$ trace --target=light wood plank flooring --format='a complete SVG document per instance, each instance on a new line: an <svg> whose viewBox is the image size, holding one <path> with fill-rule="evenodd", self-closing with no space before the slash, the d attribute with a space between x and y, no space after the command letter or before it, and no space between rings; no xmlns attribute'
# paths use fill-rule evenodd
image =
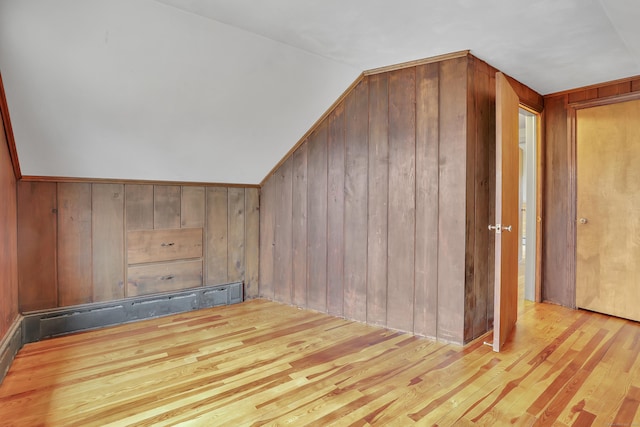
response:
<svg viewBox="0 0 640 427"><path fill-rule="evenodd" d="M43 425L59 426L270 425L336 425L355 426L464 425L569 426L640 425L640 325L630 321L544 304L524 303L514 336L499 355L481 341L462 348L262 300L255 300L236 305L216 308L78 334L26 345L19 353L0 389L0 425L20 426Z"/></svg>

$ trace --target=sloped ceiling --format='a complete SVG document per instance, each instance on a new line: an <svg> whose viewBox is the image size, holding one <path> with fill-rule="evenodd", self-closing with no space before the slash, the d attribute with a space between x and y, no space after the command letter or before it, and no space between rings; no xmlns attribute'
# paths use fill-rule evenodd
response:
<svg viewBox="0 0 640 427"><path fill-rule="evenodd" d="M543 94L640 74L640 2L633 0L405 0L393 2L386 0L313 1L281 0L0 0L0 63L23 175L257 184L364 70L466 49Z"/></svg>

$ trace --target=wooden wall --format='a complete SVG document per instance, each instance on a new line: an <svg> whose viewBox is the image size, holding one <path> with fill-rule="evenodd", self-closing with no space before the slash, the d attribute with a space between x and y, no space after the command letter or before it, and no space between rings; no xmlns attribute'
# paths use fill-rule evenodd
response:
<svg viewBox="0 0 640 427"><path fill-rule="evenodd" d="M18 275L16 197L16 180L10 154L5 123L0 113L0 342L18 316ZM6 108L5 103L1 103L0 108Z"/></svg>
<svg viewBox="0 0 640 427"><path fill-rule="evenodd" d="M465 343L491 329L493 318L493 240L487 228L493 214L495 146L495 69L469 55L364 77L304 142L265 182L261 193L260 296L360 321L454 342Z"/></svg>
<svg viewBox="0 0 640 427"><path fill-rule="evenodd" d="M575 110L570 104L591 101L613 99L635 92L640 92L640 77L627 79L545 96L544 129L545 144L544 161L544 203L542 269L542 299L546 301L570 307L575 307L575 176L575 152L571 136L573 131Z"/></svg>
<svg viewBox="0 0 640 427"><path fill-rule="evenodd" d="M18 204L18 235L20 311L28 311L126 298L131 292L126 285L127 264L126 233L130 230L172 229L202 227L204 232L203 242L204 252L203 283L207 286L245 280L245 292L248 297L257 296L258 270L259 196L257 188L106 183L98 182L36 182L20 181L17 186Z"/></svg>

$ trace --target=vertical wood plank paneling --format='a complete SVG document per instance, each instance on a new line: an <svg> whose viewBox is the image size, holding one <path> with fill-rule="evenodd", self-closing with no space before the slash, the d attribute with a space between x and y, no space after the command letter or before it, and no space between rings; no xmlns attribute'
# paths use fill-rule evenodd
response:
<svg viewBox="0 0 640 427"><path fill-rule="evenodd" d="M244 188L232 187L228 189L228 265L227 269L229 282L243 281L245 276L245 192Z"/></svg>
<svg viewBox="0 0 640 427"><path fill-rule="evenodd" d="M413 307L414 295L415 247L415 151L416 147L415 100L416 89L415 84L415 68L408 68L390 75L389 82L389 174L388 273L387 327L412 332L414 317Z"/></svg>
<svg viewBox="0 0 640 427"><path fill-rule="evenodd" d="M467 143L466 136L467 57L445 61L440 64L440 109L439 126L440 134L439 157L439 186L444 191L439 191L438 288L438 338L446 341L463 342L464 313L466 226Z"/></svg>
<svg viewBox="0 0 640 427"><path fill-rule="evenodd" d="M439 65L434 63L417 67L416 72L416 238L415 271L414 320L413 330L416 334L436 338L438 286L438 197L439 187L438 183L439 131Z"/></svg>
<svg viewBox="0 0 640 427"><path fill-rule="evenodd" d="M259 224L260 220L259 201L259 190L256 188L246 188L245 191L245 295L249 298L254 298L258 296L259 273Z"/></svg>
<svg viewBox="0 0 640 427"><path fill-rule="evenodd" d="M598 97L602 98L624 94L631 92L632 87L631 86L631 81L625 82L602 86L598 88Z"/></svg>
<svg viewBox="0 0 640 427"><path fill-rule="evenodd" d="M384 73L371 76L369 80L369 128L368 169L368 227L367 322L372 324L387 325L387 245L388 223L389 167L389 73Z"/></svg>
<svg viewBox="0 0 640 427"><path fill-rule="evenodd" d="M124 241L124 184L102 184L94 183L92 187L92 216L91 220L92 232L93 302L108 301L124 298L124 282L125 278L124 263L125 246Z"/></svg>
<svg viewBox="0 0 640 427"><path fill-rule="evenodd" d="M488 174L489 178L488 184L489 188L488 213L488 224L495 224L496 214L496 152L495 135L496 111L495 107L496 85L496 80L495 73L491 72L489 76L489 80L488 84L491 91L491 95L489 115L488 119L490 128L489 131L491 143L486 148L489 159L489 170ZM493 328L494 314L495 272L495 233L488 233L488 272L487 305L486 309L487 315L487 329Z"/></svg>
<svg viewBox="0 0 640 427"><path fill-rule="evenodd" d="M489 288L493 288L494 283L489 281L489 270L493 268L494 263L489 263L489 255L494 253L491 237L494 233L489 233L490 215L492 207L491 200L491 194L495 189L495 166L495 84L492 88L490 74L494 74L492 68L480 61L471 61L470 75L474 81L473 92L469 92L471 97L469 115L473 115L473 128L470 121L468 137L474 139L476 163L474 185L475 227L474 231L475 236L474 253L474 262L472 278L473 284L471 297L473 301L468 307L471 312L471 325L468 325L469 335L465 337L466 341L476 338L490 329L488 322Z"/></svg>
<svg viewBox="0 0 640 427"><path fill-rule="evenodd" d="M543 277L542 296L543 300L567 306L574 306L576 302L571 300L571 288L575 287L575 283L569 283L567 271L568 257L573 255L575 248L567 248L568 221L571 221L569 205L569 161L566 95L545 99L545 162L544 181L548 184L544 186L545 210L545 216L543 224L543 239L544 245L542 253Z"/></svg>
<svg viewBox="0 0 640 427"><path fill-rule="evenodd" d="M64 306L80 304L92 302L93 296L92 282L91 197L91 183L58 183L58 273L59 305Z"/></svg>
<svg viewBox="0 0 640 427"><path fill-rule="evenodd" d="M53 183L26 182L20 181L17 185L18 215L18 249L19 307L21 312L51 308L56 307L58 301L57 266L57 185Z"/></svg>
<svg viewBox="0 0 640 427"><path fill-rule="evenodd" d="M125 187L126 224L127 230L138 230L153 229L154 220L153 189L153 185L147 185L127 184Z"/></svg>
<svg viewBox="0 0 640 427"><path fill-rule="evenodd" d="M467 174L466 185L466 225L465 266L464 301L464 329L463 338L464 342L470 341L473 336L474 317L476 312L475 280L477 276L475 269L477 260L475 250L477 241L476 216L476 187L475 183L476 175L481 159L477 157L476 149L478 137L477 133L476 98L477 84L471 59L467 65L467 99L466 103L467 111L466 149L467 161L466 170Z"/></svg>
<svg viewBox="0 0 640 427"><path fill-rule="evenodd" d="M0 114L0 234L0 342L3 338L19 314L18 279L17 230L18 232L16 179L5 134L5 126ZM0 80L0 92L2 89Z"/></svg>
<svg viewBox="0 0 640 427"><path fill-rule="evenodd" d="M345 99L345 148L346 152L345 165L345 209L344 232L344 315L348 318L360 321L366 321L367 251L367 201L368 183L367 179L368 163L368 79L364 79Z"/></svg>
<svg viewBox="0 0 640 427"><path fill-rule="evenodd" d="M327 310L327 126L325 120L309 138L308 147L308 192L307 197L308 205L307 210L308 216L307 289L308 307L323 312Z"/></svg>
<svg viewBox="0 0 640 427"><path fill-rule="evenodd" d="M170 186L154 185L154 229L167 229L180 228L181 192L181 188L178 186Z"/></svg>
<svg viewBox="0 0 640 427"><path fill-rule="evenodd" d="M293 156L293 188L292 211L292 244L293 270L292 272L293 290L292 304L303 307L307 307L307 197L307 144L305 141L296 151Z"/></svg>
<svg viewBox="0 0 640 427"><path fill-rule="evenodd" d="M205 285L211 285L228 283L228 248L227 244L228 238L228 195L227 188L221 187L207 187L206 192L206 255L205 266L206 272Z"/></svg>
<svg viewBox="0 0 640 427"><path fill-rule="evenodd" d="M181 200L181 207L180 211L182 228L199 228L204 227L205 209L205 188L198 186L183 186L181 189L182 193Z"/></svg>
<svg viewBox="0 0 640 427"><path fill-rule="evenodd" d="M260 242L259 249L260 253L259 274L259 295L269 299L274 299L274 262L275 230L275 188L276 182L274 173L266 182L261 189L260 198Z"/></svg>
<svg viewBox="0 0 640 427"><path fill-rule="evenodd" d="M291 301L293 286L292 281L293 274L292 267L293 256L292 249L292 208L293 186L293 171L292 167L293 159L289 158L275 173L276 183L276 193L275 220L276 232L275 236L274 273L274 285L275 299L282 302L290 303Z"/></svg>
<svg viewBox="0 0 640 427"><path fill-rule="evenodd" d="M344 312L344 205L345 163L345 129L344 104L340 103L328 117L327 168L327 256L327 310L331 315L342 316Z"/></svg>

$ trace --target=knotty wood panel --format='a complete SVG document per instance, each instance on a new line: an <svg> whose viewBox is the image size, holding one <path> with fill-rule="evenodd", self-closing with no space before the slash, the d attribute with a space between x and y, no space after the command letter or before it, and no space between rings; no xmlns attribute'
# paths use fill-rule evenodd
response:
<svg viewBox="0 0 640 427"><path fill-rule="evenodd" d="M439 202L438 277L438 338L458 342L463 342L464 320L464 301L467 234L466 229L467 177L467 148L466 131L467 109L467 58L461 58L440 63L440 103L439 128L440 136L439 159L440 170L439 183Z"/></svg>
<svg viewBox="0 0 640 427"><path fill-rule="evenodd" d="M12 164L11 157L5 131L5 124L0 113L0 239L0 342L2 340L18 315L18 251L17 234L18 228L16 190L16 178ZM3 91L1 79L0 80L0 91Z"/></svg>
<svg viewBox="0 0 640 427"><path fill-rule="evenodd" d="M312 226L311 215L320 215L311 199L319 188L323 194L326 178L326 208L327 308L321 309L324 295L296 300L296 304L359 320L412 331L419 334L462 343L482 334L492 327L493 292L488 284L492 277L492 251L487 250L492 241L486 227L493 216L495 133L493 67L469 55L365 76L309 134L327 128L327 173L312 174L310 141L293 151L293 247L302 247L305 228L308 239L307 262L301 264L294 248L293 274L306 269L309 279L317 277L309 269L320 250L311 251L313 233L322 234L325 218L319 218L320 228ZM275 225L272 213L265 214L266 207L280 204L274 191L275 175L266 179L261 198L261 224ZM516 81L518 92L528 105L541 109L542 97ZM267 272L272 268L273 258L270 249L261 247L261 259L268 262ZM278 229L271 226L274 234L262 239L269 244L279 241ZM306 187L299 173L304 158L307 163ZM394 81L395 95L388 91L388 81ZM294 280L293 289L304 288L305 284ZM271 283L264 281L264 289L270 290ZM395 96L393 104L386 101L390 95Z"/></svg>
<svg viewBox="0 0 640 427"><path fill-rule="evenodd" d="M127 296L136 296L169 291L173 291L195 287L202 286L203 282L202 271L202 260L193 260L189 261L180 261L164 263L132 266L128 268Z"/></svg>
<svg viewBox="0 0 640 427"><path fill-rule="evenodd" d="M293 159L289 158L275 173L276 181L275 231L274 278L274 287L275 299L279 301L290 303L292 294L292 276L293 272L292 265L292 190L292 184L293 180L292 173L292 167Z"/></svg>
<svg viewBox="0 0 640 427"><path fill-rule="evenodd" d="M475 159L474 199L475 209L474 239L473 252L473 274L467 278L465 310L469 315L465 322L465 340L468 341L478 337L491 328L493 324L488 320L493 318L493 301L494 275L489 273L494 271L494 233L489 232L487 225L495 223L495 124L495 70L482 61L473 60L470 62L473 79L470 79L470 95L473 102L468 102L469 128L478 130L467 135L471 142L469 147Z"/></svg>
<svg viewBox="0 0 640 427"><path fill-rule="evenodd" d="M202 257L203 249L203 230L200 228L182 229L144 230L131 231L127 233L127 256L129 264L134 264L174 260L192 258L198 258Z"/></svg>
<svg viewBox="0 0 640 427"><path fill-rule="evenodd" d="M598 88L598 98L604 98L612 96L620 95L628 93L631 91L631 84L630 80L625 82L607 85Z"/></svg>
<svg viewBox="0 0 640 427"><path fill-rule="evenodd" d="M204 228L205 208L205 188L198 186L183 186L181 189L182 193L181 198L181 207L180 211L181 217L181 228Z"/></svg>
<svg viewBox="0 0 640 427"><path fill-rule="evenodd" d="M181 188L178 186L172 186L154 185L154 207L153 214L154 228L159 229L180 228L181 194Z"/></svg>
<svg viewBox="0 0 640 427"><path fill-rule="evenodd" d="M331 113L328 117L327 180L327 293L327 309L330 314L342 316L344 312L343 308L344 302L344 199L345 167L345 127L344 104L340 103Z"/></svg>
<svg viewBox="0 0 640 427"><path fill-rule="evenodd" d="M93 289L93 302L108 301L124 298L124 283L125 279L124 262L124 184L102 184L94 183L92 187L92 257Z"/></svg>
<svg viewBox="0 0 640 427"><path fill-rule="evenodd" d="M247 297L252 298L258 296L259 276L259 223L260 219L259 206L259 190L256 188L245 188L245 283L245 293Z"/></svg>
<svg viewBox="0 0 640 427"><path fill-rule="evenodd" d="M545 160L544 181L549 184L544 186L544 197L545 215L543 223L543 235L544 247L542 253L543 278L542 293L543 300L573 307L575 303L571 289L575 284L569 282L567 271L568 258L574 249L567 247L568 222L571 221L569 207L569 172L570 160L568 156L568 140L566 96L545 98Z"/></svg>
<svg viewBox="0 0 640 427"><path fill-rule="evenodd" d="M18 219L17 227L18 233L19 310L23 312L58 307L57 264L57 185L53 183L26 182L20 181L17 185Z"/></svg>
<svg viewBox="0 0 640 427"><path fill-rule="evenodd" d="M438 257L438 239L439 145L439 73L440 67L438 62L417 67L416 72L416 217L415 266L414 315L413 333L436 338L437 315L438 281L437 263Z"/></svg>
<svg viewBox="0 0 640 427"><path fill-rule="evenodd" d="M58 238L57 242L58 264L58 284L59 306L65 306L93 302L92 275L92 246L91 183L58 183Z"/></svg>
<svg viewBox="0 0 640 427"><path fill-rule="evenodd" d="M228 282L244 281L245 272L245 209L245 192L244 188L236 188L232 187L228 189Z"/></svg>
<svg viewBox="0 0 640 427"><path fill-rule="evenodd" d="M125 187L126 225L126 230L136 230L153 229L154 219L153 220L154 210L153 185L148 185L126 184Z"/></svg>
<svg viewBox="0 0 640 427"><path fill-rule="evenodd" d="M372 75L369 82L369 107L368 188L368 237L367 288L367 322L372 324L381 325L387 325L387 300L392 296L387 294L387 270L388 262L387 258L389 184L390 179L389 162L389 73Z"/></svg>
<svg viewBox="0 0 640 427"><path fill-rule="evenodd" d="M344 315L348 318L366 322L367 268L367 223L366 219L368 215L368 122L369 84L367 78L357 85L355 89L345 100L345 172L344 257Z"/></svg>
<svg viewBox="0 0 640 427"><path fill-rule="evenodd" d="M325 122L310 136L308 144L308 193L307 197L308 205L308 251L307 255L308 263L307 279L308 305L312 309L325 312L327 308L327 170L327 127Z"/></svg>
<svg viewBox="0 0 640 427"><path fill-rule="evenodd" d="M221 187L208 187L206 193L206 229L205 233L206 237L206 267L205 284L212 285L228 283L228 193L227 188Z"/></svg>
<svg viewBox="0 0 640 427"><path fill-rule="evenodd" d="M389 183L388 254L388 291L387 326L401 330L412 330L414 317L413 308L414 275L415 269L415 152L416 148L415 135L415 68L410 68L392 74L389 79Z"/></svg>
<svg viewBox="0 0 640 427"><path fill-rule="evenodd" d="M293 259L292 280L293 291L292 300L293 304L298 306L305 307L307 303L307 205L307 151L308 143L304 142L293 155L293 166L292 231L292 255Z"/></svg>
<svg viewBox="0 0 640 427"><path fill-rule="evenodd" d="M167 230L154 230L154 184L112 184L88 181L81 183L22 182L18 184L19 275L21 311L28 311L96 301L107 301L124 298L126 265L143 262L158 262L158 257L136 258L136 247L127 261L126 235L163 234ZM248 296L257 296L259 269L259 190L236 187L229 191L223 186L159 186L170 187L170 192L179 189L185 200L178 198L178 211L184 214L177 228L170 229L169 233L184 234L197 233L196 252L174 251L181 243L168 238L165 243L175 243L172 247L174 254L164 259L203 258L205 271L217 285L234 280L245 280ZM179 225L199 224L207 209L207 228L180 228ZM211 200L205 204L206 193L211 193ZM63 192L58 194L58 184ZM59 205L60 215L56 214ZM65 253L58 255L60 249ZM64 285L66 294L62 295Z"/></svg>
<svg viewBox="0 0 640 427"><path fill-rule="evenodd" d="M274 257L275 235L275 192L276 180L274 173L261 189L260 204L260 244L259 248L260 252L259 295L268 298L274 298Z"/></svg>

